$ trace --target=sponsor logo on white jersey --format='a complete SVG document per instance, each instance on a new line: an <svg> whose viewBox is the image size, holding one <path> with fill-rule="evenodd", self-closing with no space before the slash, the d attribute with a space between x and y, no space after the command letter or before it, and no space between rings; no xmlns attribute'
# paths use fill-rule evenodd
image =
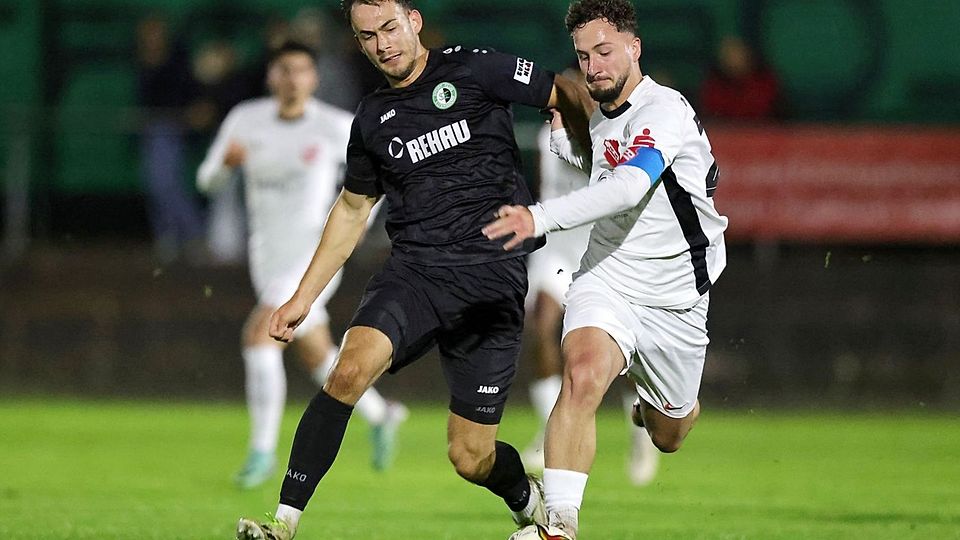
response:
<svg viewBox="0 0 960 540"><path fill-rule="evenodd" d="M392 109L381 115L380 120L380 124L382 124L396 116L396 112L395 109Z"/></svg>
<svg viewBox="0 0 960 540"><path fill-rule="evenodd" d="M487 394L497 394L501 391L499 386L492 386L480 385L476 393Z"/></svg>
<svg viewBox="0 0 960 540"><path fill-rule="evenodd" d="M414 164L426 158L471 140L471 133L466 119L456 122L431 131L405 143L395 136L388 147L388 153L397 160L404 155L404 148Z"/></svg>
<svg viewBox="0 0 960 540"><path fill-rule="evenodd" d="M529 85L531 80L532 71L534 64L533 62L526 60L522 58L518 58L514 79L526 85Z"/></svg>

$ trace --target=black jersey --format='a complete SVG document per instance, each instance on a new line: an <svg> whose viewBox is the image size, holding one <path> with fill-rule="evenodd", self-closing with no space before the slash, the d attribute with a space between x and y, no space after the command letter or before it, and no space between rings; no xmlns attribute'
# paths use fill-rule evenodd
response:
<svg viewBox="0 0 960 540"><path fill-rule="evenodd" d="M474 264L520 256L536 248L536 241L527 241L521 250L504 251L503 240L489 241L481 232L482 226L493 220L495 211L504 204L532 204L532 199L520 172L520 157L514 134L510 104L515 102L536 107L547 106L553 85L553 74L524 59L490 50L455 47L430 50L426 67L417 80L406 88L383 88L366 97L358 107L347 151L346 189L354 193L387 197L386 227L393 246L392 255L413 263L445 266Z"/></svg>

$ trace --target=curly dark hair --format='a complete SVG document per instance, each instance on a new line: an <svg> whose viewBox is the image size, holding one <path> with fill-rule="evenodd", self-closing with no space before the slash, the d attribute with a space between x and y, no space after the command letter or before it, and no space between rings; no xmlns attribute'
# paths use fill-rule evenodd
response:
<svg viewBox="0 0 960 540"><path fill-rule="evenodd" d="M372 5L376 6L388 1L393 2L399 5L409 12L411 10L416 8L411 0L341 0L341 7L344 15L348 22L350 21L350 15L352 7L357 4Z"/></svg>
<svg viewBox="0 0 960 540"><path fill-rule="evenodd" d="M576 0L570 4L565 20L567 31L572 32L577 29L596 19L605 19L620 32L629 32L636 35L636 15L634 7L630 0Z"/></svg>

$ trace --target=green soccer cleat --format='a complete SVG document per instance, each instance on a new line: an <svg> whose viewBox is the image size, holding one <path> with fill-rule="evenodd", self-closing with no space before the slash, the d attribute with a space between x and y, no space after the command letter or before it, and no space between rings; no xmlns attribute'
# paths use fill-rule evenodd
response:
<svg viewBox="0 0 960 540"><path fill-rule="evenodd" d="M240 489L252 489L261 485L271 478L275 472L276 460L274 453L251 451L241 470L235 475L234 480Z"/></svg>
<svg viewBox="0 0 960 540"><path fill-rule="evenodd" d="M371 426L371 442L373 447L372 460L372 467L378 471L384 471L391 465L396 453L396 435L399 427L409 416L409 410L399 402L387 402L386 414L382 423Z"/></svg>
<svg viewBox="0 0 960 540"><path fill-rule="evenodd" d="M291 540L295 534L295 529L289 526L286 522L267 513L267 520L263 522L259 522L245 518L241 518L238 523L236 536L237 540Z"/></svg>

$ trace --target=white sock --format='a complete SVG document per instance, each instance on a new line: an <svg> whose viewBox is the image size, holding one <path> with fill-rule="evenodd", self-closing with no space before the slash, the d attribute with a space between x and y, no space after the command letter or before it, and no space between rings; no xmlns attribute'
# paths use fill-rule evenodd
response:
<svg viewBox="0 0 960 540"><path fill-rule="evenodd" d="M384 422L386 417L387 403L377 390L371 387L363 394L355 405L355 409L366 421L372 425L378 425ZM333 367L339 350L337 347L332 347L326 358L314 371L312 375L314 380L318 386L323 386L327 379L329 372Z"/></svg>
<svg viewBox="0 0 960 540"><path fill-rule="evenodd" d="M541 420L541 424L545 425L560 393L562 379L560 375L553 375L538 380L531 383L529 388L531 403L535 411Z"/></svg>
<svg viewBox="0 0 960 540"><path fill-rule="evenodd" d="M382 396L374 387L370 387L366 391L359 399L355 405L355 409L370 425L380 425L386 420L387 402Z"/></svg>
<svg viewBox="0 0 960 540"><path fill-rule="evenodd" d="M585 473L567 470L546 468L543 477L546 510L552 525L556 523L565 528L575 535L578 528L578 514L582 501L588 477Z"/></svg>
<svg viewBox="0 0 960 540"><path fill-rule="evenodd" d="M285 402L286 392L286 381L282 357L282 348L272 345L260 345L246 348L242 352L245 368L246 392L247 404L250 417L250 448L256 452L275 453Z"/></svg>
<svg viewBox="0 0 960 540"><path fill-rule="evenodd" d="M297 529L300 517L302 516L302 511L290 506L282 504L279 504L274 517L283 521L294 531Z"/></svg>

